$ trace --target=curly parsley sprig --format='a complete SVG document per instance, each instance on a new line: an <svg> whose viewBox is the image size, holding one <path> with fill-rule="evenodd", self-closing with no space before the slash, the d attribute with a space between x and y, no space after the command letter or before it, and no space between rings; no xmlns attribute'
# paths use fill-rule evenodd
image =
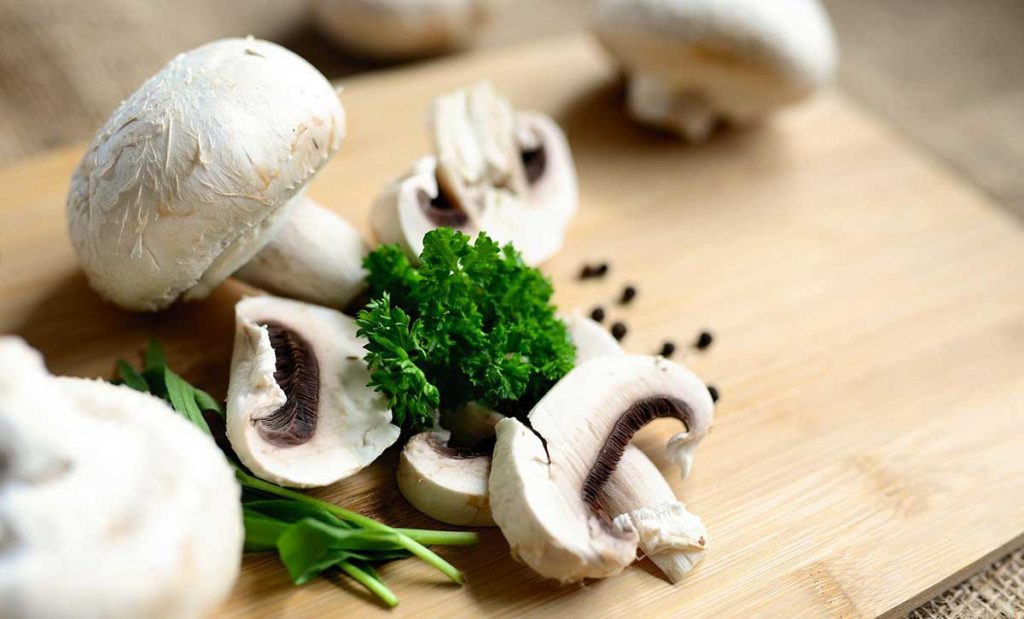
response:
<svg viewBox="0 0 1024 619"><path fill-rule="evenodd" d="M482 232L473 243L467 235L443 227L426 234L419 267L414 266L397 246L382 246L370 254L365 262L373 301L357 317L360 335L367 337L367 359L371 372L371 386L389 398L396 422L413 431L430 425L434 410L449 410L473 401L506 415L523 417L552 386L573 367L575 350L564 325L555 315L550 281L539 271L526 265L511 245L501 246Z"/></svg>

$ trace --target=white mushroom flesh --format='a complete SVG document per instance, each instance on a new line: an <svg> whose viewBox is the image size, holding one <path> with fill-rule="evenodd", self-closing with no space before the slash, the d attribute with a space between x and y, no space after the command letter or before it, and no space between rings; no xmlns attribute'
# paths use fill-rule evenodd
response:
<svg viewBox="0 0 1024 619"><path fill-rule="evenodd" d="M542 575L567 582L613 575L633 561L639 539L635 529L616 527L598 510L598 498L635 431L657 416L677 417L686 428L668 441L669 456L688 474L693 447L705 436L712 422L713 403L705 385L683 366L658 357L623 355L595 358L575 368L552 388L528 415L532 430L511 417L499 423L489 484L492 515L511 546L512 553Z"/></svg>
<svg viewBox="0 0 1024 619"><path fill-rule="evenodd" d="M235 276L241 280L275 294L331 307L344 308L363 291L365 284L365 273L361 263L369 249L359 232L344 219L304 195L300 195L292 200L285 220L271 239Z"/></svg>
<svg viewBox="0 0 1024 619"><path fill-rule="evenodd" d="M200 298L254 256L275 232L283 208L341 146L345 128L344 114L335 90L312 65L279 45L249 38L220 40L179 55L122 103L96 136L73 175L67 203L68 226L72 242L92 286L104 297L130 310L155 310L165 307L181 296Z"/></svg>
<svg viewBox="0 0 1024 619"><path fill-rule="evenodd" d="M38 354L16 338L1 338L0 347L0 616L11 619L23 617L193 617L208 614L227 596L239 572L243 538L239 488L232 468L211 439L154 397L102 381L49 377Z"/></svg>
<svg viewBox="0 0 1024 619"><path fill-rule="evenodd" d="M259 477L288 487L322 487L354 474L377 458L399 435L384 397L368 387L370 375L364 359L364 339L356 336L357 328L353 319L336 310L276 297L265 296L246 298L236 305L236 333L227 405L227 432L232 446L242 462Z"/></svg>
<svg viewBox="0 0 1024 619"><path fill-rule="evenodd" d="M448 446L449 434L445 431L419 433L410 438L401 454L397 474L398 486L404 497L419 511L442 522L459 526L494 526L489 505L487 480L490 472L491 459L488 453L462 451Z"/></svg>
<svg viewBox="0 0 1024 619"><path fill-rule="evenodd" d="M436 157L422 158L407 175L390 184L375 203L372 221L377 239L385 243L399 243L414 260L420 254L423 234L444 225L473 236L483 231L500 243L512 242L528 264L538 264L551 257L562 245L567 226L577 207L577 184L571 153L563 133L551 119L538 114L517 112L486 83L440 97L434 102L431 125Z"/></svg>
<svg viewBox="0 0 1024 619"><path fill-rule="evenodd" d="M779 0L767 3L761 0L598 0L595 23L596 34L629 75L627 104L633 116L642 122L673 130L696 142L706 138L719 120L743 124L758 120L776 108L799 101L830 81L835 71L837 52L835 37L827 15L818 0Z"/></svg>

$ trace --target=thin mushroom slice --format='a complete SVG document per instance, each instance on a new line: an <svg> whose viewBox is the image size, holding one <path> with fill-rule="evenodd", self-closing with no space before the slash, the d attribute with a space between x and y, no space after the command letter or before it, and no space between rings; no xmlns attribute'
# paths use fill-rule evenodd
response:
<svg viewBox="0 0 1024 619"><path fill-rule="evenodd" d="M576 311L562 319L566 324L569 335L576 347L575 365L578 366L592 359L604 356L612 356L626 354L619 343L604 326Z"/></svg>
<svg viewBox="0 0 1024 619"><path fill-rule="evenodd" d="M356 336L355 320L335 310L277 297L265 296L244 299L236 305L236 333L227 405L227 431L231 444L243 463L258 476L278 484L295 487L325 486L356 473L375 459L399 437L399 428L391 423L391 413L384 398L369 388L369 371L363 359L363 339Z"/></svg>
<svg viewBox="0 0 1024 619"><path fill-rule="evenodd" d="M422 432L413 436L402 450L397 473L398 486L404 497L419 511L442 522L459 526L494 526L489 506L487 482L490 470L491 459L488 453L449 447L450 434L446 431Z"/></svg>
<svg viewBox="0 0 1024 619"><path fill-rule="evenodd" d="M365 286L365 273L361 263L369 249L358 231L343 218L303 194L292 200L288 207L287 217L270 240L234 277L275 294L336 308L343 308L361 293Z"/></svg>
<svg viewBox="0 0 1024 619"><path fill-rule="evenodd" d="M472 235L483 231L500 243L512 242L528 264L540 264L560 249L569 222L577 207L577 185L572 156L563 133L551 119L535 113L518 112L488 84L484 83L437 98L433 104L430 125L436 156L422 159L408 175L390 184L375 204L372 222L377 238L382 242L399 243L414 260L420 253L424 233L445 225Z"/></svg>
<svg viewBox="0 0 1024 619"><path fill-rule="evenodd" d="M0 587L0 616L10 619L37 617L192 617L208 615L227 597L239 573L243 540L240 492L233 470L213 440L153 396L97 380L50 377L39 354L16 338L0 338Z"/></svg>
<svg viewBox="0 0 1024 619"><path fill-rule="evenodd" d="M529 414L530 429L517 419L504 419L498 425L489 486L492 515L508 541L513 554L543 576L568 582L614 575L633 561L639 539L636 531L614 526L597 501L634 433L651 420L660 417L678 418L686 428L667 442L669 455L687 475L694 446L707 434L713 419L713 403L705 385L683 366L658 357L623 355L596 358L575 368L552 388Z"/></svg>

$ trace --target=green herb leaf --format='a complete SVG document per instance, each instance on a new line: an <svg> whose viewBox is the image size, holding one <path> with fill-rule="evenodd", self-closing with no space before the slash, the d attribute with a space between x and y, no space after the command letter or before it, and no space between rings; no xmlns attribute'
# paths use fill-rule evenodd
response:
<svg viewBox="0 0 1024 619"><path fill-rule="evenodd" d="M550 282L536 269L527 266L511 245L501 246L482 233L473 242L464 234L442 227L426 234L419 268L413 267L397 246L384 246L371 253L365 261L368 285L375 297L358 316L359 333L367 338L367 359L371 372L370 385L387 396L397 423L414 430L429 426L437 409L452 410L473 400L506 415L523 417L553 384L574 367L575 349L550 300L553 292Z"/></svg>
<svg viewBox="0 0 1024 619"><path fill-rule="evenodd" d="M117 365L118 382L138 391L148 393L149 391L149 385L140 373L135 370L129 363L123 360L118 360Z"/></svg>

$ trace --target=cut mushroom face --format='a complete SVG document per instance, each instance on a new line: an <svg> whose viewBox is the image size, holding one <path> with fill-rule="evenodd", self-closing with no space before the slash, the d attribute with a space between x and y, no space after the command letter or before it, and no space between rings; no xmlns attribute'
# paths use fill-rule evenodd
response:
<svg viewBox="0 0 1024 619"><path fill-rule="evenodd" d="M686 429L668 441L669 456L688 474L693 448L706 434L712 422L713 403L705 385L683 366L658 357L623 355L596 358L575 368L542 399L528 416L532 429L512 417L499 422L489 485L492 515L511 546L512 553L542 575L565 582L615 575L634 560L639 538L636 530L614 526L598 501L634 433L654 418L669 417L681 420Z"/></svg>
<svg viewBox="0 0 1024 619"><path fill-rule="evenodd" d="M206 616L227 596L239 572L243 539L240 491L232 468L212 440L155 397L101 381L52 377L45 371L40 355L16 338L0 338L0 507L0 616L13 619L24 617L79 617L84 612L103 617Z"/></svg>
<svg viewBox="0 0 1024 619"><path fill-rule="evenodd" d="M577 191L575 171L566 137L552 120L539 114L517 112L486 83L441 97L434 102L431 124L436 156L421 159L410 173L389 185L375 203L372 223L377 239L384 243L399 243L414 260L422 250L422 238L429 230L445 226L473 235L483 231L500 243L512 242L528 264L537 264L551 257L561 247L567 225L577 208Z"/></svg>
<svg viewBox="0 0 1024 619"><path fill-rule="evenodd" d="M628 104L630 113L641 122L672 130L693 141L705 140L719 121L744 124L756 121L775 109L802 99L832 80L838 54L830 21L818 0L781 0L774 2L751 0L599 0L595 24L597 36L628 74Z"/></svg>
<svg viewBox="0 0 1024 619"><path fill-rule="evenodd" d="M393 60L436 55L460 48L469 43L488 21L496 2L492 0L315 0L312 6L316 23L324 33L339 45L364 56L384 60Z"/></svg>
<svg viewBox="0 0 1024 619"><path fill-rule="evenodd" d="M164 308L178 298L201 298L255 256L281 228L289 225L286 206L341 146L346 122L336 91L318 71L299 56L275 44L251 39L223 39L181 54L125 100L97 134L74 174L66 207L71 240L90 283L104 297L128 309L149 311ZM299 265L351 259L347 251L312 257ZM292 251L322 249L323 242L303 246L289 245ZM338 244L349 243L348 232ZM312 281L312 276L294 281Z"/></svg>
<svg viewBox="0 0 1024 619"><path fill-rule="evenodd" d="M327 485L351 475L368 465L399 437L399 428L391 423L391 413L384 398L368 387L370 373L363 359L363 339L356 336L355 320L337 311L291 300L267 296L246 298L236 305L236 334L227 405L227 434L241 461L260 478L290 487L313 487Z"/></svg>
<svg viewBox="0 0 1024 619"><path fill-rule="evenodd" d="M400 459L397 474L398 486L404 497L420 512L445 523L461 526L494 526L489 506L487 482L490 470L491 458L488 452L477 452L449 447L449 433L445 431L420 433L412 437L403 449Z"/></svg>

